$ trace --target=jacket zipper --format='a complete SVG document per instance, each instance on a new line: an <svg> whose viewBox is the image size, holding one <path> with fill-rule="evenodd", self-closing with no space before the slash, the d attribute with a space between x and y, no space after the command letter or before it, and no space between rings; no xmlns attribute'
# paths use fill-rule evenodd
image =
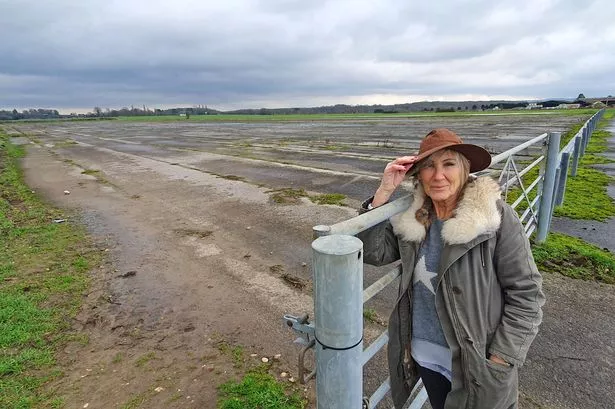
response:
<svg viewBox="0 0 615 409"><path fill-rule="evenodd" d="M481 262L483 269L485 266L484 247L484 245L485 241L484 243L484 241L480 243L480 252Z"/></svg>

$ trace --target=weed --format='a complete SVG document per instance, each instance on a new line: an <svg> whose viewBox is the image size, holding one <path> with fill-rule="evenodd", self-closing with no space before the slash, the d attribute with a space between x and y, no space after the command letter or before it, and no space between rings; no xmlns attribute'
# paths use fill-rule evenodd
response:
<svg viewBox="0 0 615 409"><path fill-rule="evenodd" d="M78 142L68 139L69 140L62 141L54 144L54 147L59 148L67 147L71 146L78 145Z"/></svg>
<svg viewBox="0 0 615 409"><path fill-rule="evenodd" d="M268 193L272 193L271 198L275 203L280 204L297 204L301 197L307 197L308 195L304 189L285 188L266 192Z"/></svg>
<svg viewBox="0 0 615 409"><path fill-rule="evenodd" d="M540 244L533 244L532 249L535 260L541 271L556 272L569 277L600 281L610 284L615 284L615 256L610 252L576 238L557 233L550 233L546 241Z"/></svg>
<svg viewBox="0 0 615 409"><path fill-rule="evenodd" d="M129 401L124 404L119 408L123 409L136 409L140 407L145 401L147 397L145 393L141 393L141 394L136 395L129 399Z"/></svg>
<svg viewBox="0 0 615 409"><path fill-rule="evenodd" d="M90 169L86 169L82 171L81 174L90 175L99 175L100 173L100 171L98 170Z"/></svg>
<svg viewBox="0 0 615 409"><path fill-rule="evenodd" d="M225 355L230 357L233 361L234 367L239 368L243 366L244 362L244 351L243 347L239 345L231 346L227 342L222 340L217 342L217 347L219 351Z"/></svg>
<svg viewBox="0 0 615 409"><path fill-rule="evenodd" d="M278 383L275 378L266 373L258 372L250 372L240 381L229 381L219 386L220 396L218 403L219 409L302 409L306 407L307 402L301 398L298 393L287 394L282 384Z"/></svg>
<svg viewBox="0 0 615 409"><path fill-rule="evenodd" d="M155 359L157 359L156 355L153 351L149 353L145 354L138 358L135 362L135 366L139 367L143 367L144 366L149 362Z"/></svg>
<svg viewBox="0 0 615 409"><path fill-rule="evenodd" d="M166 402L171 403L178 401L183 395L179 392L175 392L168 400L168 401Z"/></svg>
<svg viewBox="0 0 615 409"><path fill-rule="evenodd" d="M323 205L325 204L343 206L346 196L342 194L336 193L332 193L328 194L322 194L309 197L312 202Z"/></svg>
<svg viewBox="0 0 615 409"><path fill-rule="evenodd" d="M112 362L113 364L117 364L123 361L124 357L123 353L119 352L113 357Z"/></svg>
<svg viewBox="0 0 615 409"><path fill-rule="evenodd" d="M372 308L368 308L364 307L363 313L363 317L369 321L372 322L378 322L378 316L376 310Z"/></svg>

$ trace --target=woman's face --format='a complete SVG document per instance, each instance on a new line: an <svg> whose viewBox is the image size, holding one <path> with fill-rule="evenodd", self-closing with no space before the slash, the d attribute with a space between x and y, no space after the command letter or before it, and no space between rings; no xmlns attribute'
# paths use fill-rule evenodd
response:
<svg viewBox="0 0 615 409"><path fill-rule="evenodd" d="M448 151L442 151L435 153L426 159L426 164L422 166L419 172L419 179L427 196L428 196L435 202L455 202L463 183L463 168L458 157L454 152Z"/></svg>

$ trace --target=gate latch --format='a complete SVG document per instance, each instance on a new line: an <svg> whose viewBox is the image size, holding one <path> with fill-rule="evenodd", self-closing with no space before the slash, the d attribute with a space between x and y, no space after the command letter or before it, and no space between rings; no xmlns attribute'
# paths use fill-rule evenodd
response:
<svg viewBox="0 0 615 409"><path fill-rule="evenodd" d="M309 316L305 314L299 317L293 316L288 314L284 316L285 323L296 332L300 336L293 342L302 346L298 359L298 379L301 384L305 384L316 375L316 371L315 367L311 372L304 364L306 352L315 346L315 339L314 334L315 332L313 324L310 324L308 320Z"/></svg>

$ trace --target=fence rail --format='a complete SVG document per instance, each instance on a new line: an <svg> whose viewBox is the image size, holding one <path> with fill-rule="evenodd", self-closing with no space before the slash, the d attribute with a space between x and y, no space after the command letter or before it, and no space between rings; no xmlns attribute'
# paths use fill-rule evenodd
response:
<svg viewBox="0 0 615 409"><path fill-rule="evenodd" d="M363 366L389 342L386 330L363 350L363 304L380 292L401 275L401 264L388 272L363 291L362 243L354 236L360 232L378 224L407 209L411 203L411 195L407 195L364 214L332 225L320 225L313 228L315 239L312 244L313 256L315 322L310 324L305 316L298 318L287 314L284 318L288 325L301 335L299 342L304 345L299 357L300 382L306 382L314 373L307 377L301 375L309 371L303 367L305 351L315 346L317 409L331 408L348 409L361 406L365 409L375 408L390 390L390 382L387 378L370 397L363 397L362 378ZM551 223L554 207L562 204L568 175L576 176L579 162L587 147L590 138L604 112L604 108L591 117L560 151L560 136L559 132L544 133L500 154L493 156L490 168L478 174L499 175L499 181L505 195L518 194L512 205L518 212L528 238L536 231L536 242L545 241ZM411 394L409 409L420 409L427 399L426 391L420 380L415 385ZM542 145L543 153L524 167L515 161L515 156L538 144ZM540 166L538 176L526 186L524 179L536 166ZM500 163L505 163L501 169L493 168Z"/></svg>

